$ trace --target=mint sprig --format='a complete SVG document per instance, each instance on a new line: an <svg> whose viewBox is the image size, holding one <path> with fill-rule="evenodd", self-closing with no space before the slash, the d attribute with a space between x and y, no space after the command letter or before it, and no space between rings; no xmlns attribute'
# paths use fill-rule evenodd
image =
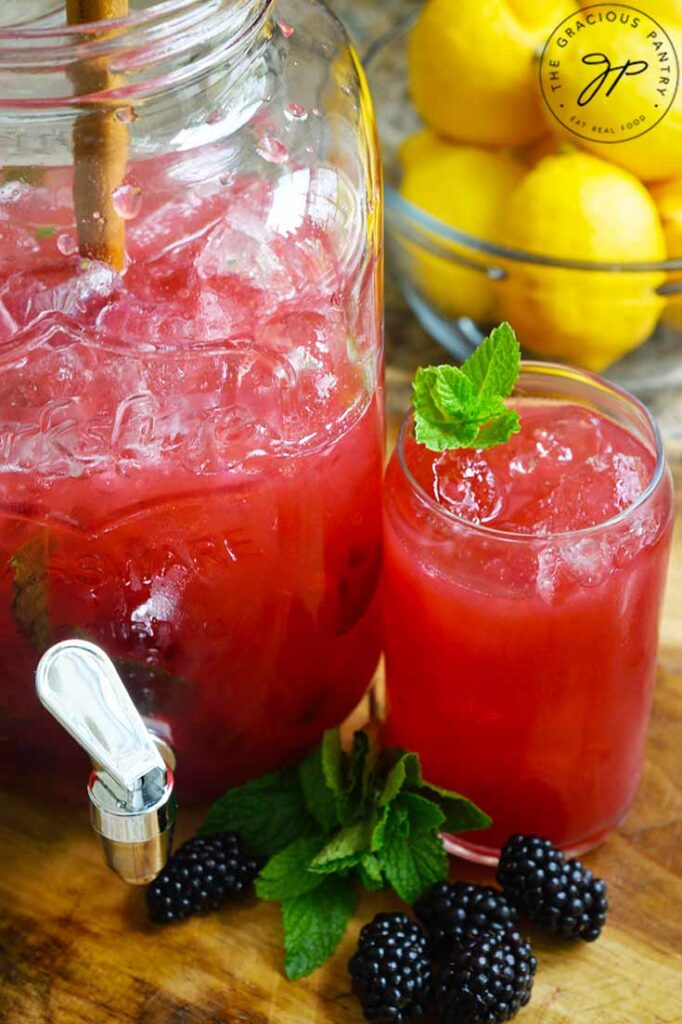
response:
<svg viewBox="0 0 682 1024"><path fill-rule="evenodd" d="M258 897L280 903L284 931L284 973L291 980L305 976L322 964L336 950L352 914L359 885L369 890L391 887L405 901L411 903L447 874L447 858L439 832L486 828L491 819L463 796L425 783L417 755L395 748L379 752L366 731L356 732L350 752L344 752L337 729L326 732L321 743L299 764L232 789L214 804L201 830L202 834L224 831L239 831L252 851L267 860L255 883Z"/></svg>
<svg viewBox="0 0 682 1024"><path fill-rule="evenodd" d="M41 531L30 540L9 560L12 573L12 614L17 627L35 650L41 654L51 645L51 634L48 583L49 540L46 531Z"/></svg>
<svg viewBox="0 0 682 1024"><path fill-rule="evenodd" d="M516 411L508 408L504 401L513 391L520 368L520 347L514 331L508 323L501 323L459 368L448 364L417 369L413 384L413 405L415 437L418 442L434 452L460 448L485 449L503 443L520 430L519 416Z"/></svg>

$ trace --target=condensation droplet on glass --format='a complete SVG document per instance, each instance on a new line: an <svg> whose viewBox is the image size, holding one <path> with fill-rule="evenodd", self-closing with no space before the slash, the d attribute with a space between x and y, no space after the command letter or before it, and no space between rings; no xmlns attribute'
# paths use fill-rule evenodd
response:
<svg viewBox="0 0 682 1024"><path fill-rule="evenodd" d="M114 115L117 120L122 123L131 123L137 120L139 116L133 107L129 106L125 107L122 107L115 110Z"/></svg>
<svg viewBox="0 0 682 1024"><path fill-rule="evenodd" d="M69 256L74 254L76 250L76 243L74 238L68 233L61 233L57 236L56 243L57 247L60 253L65 256Z"/></svg>
<svg viewBox="0 0 682 1024"><path fill-rule="evenodd" d="M315 107L313 108L312 109L312 114L317 117L321 117L321 112L319 108Z"/></svg>
<svg viewBox="0 0 682 1024"><path fill-rule="evenodd" d="M234 172L225 172L219 176L219 180L220 184L224 186L228 186L232 185L235 179L235 176Z"/></svg>
<svg viewBox="0 0 682 1024"><path fill-rule="evenodd" d="M294 27L284 20L279 20L278 25L281 33L285 38L289 38L293 35L295 30Z"/></svg>
<svg viewBox="0 0 682 1024"><path fill-rule="evenodd" d="M258 154L265 160L272 163L278 164L286 162L289 155L287 147L280 141L272 136L265 136L260 141L256 147Z"/></svg>
<svg viewBox="0 0 682 1024"><path fill-rule="evenodd" d="M206 123L211 125L216 124L220 122L223 116L221 110L215 109L209 113L206 119Z"/></svg>
<svg viewBox="0 0 682 1024"><path fill-rule="evenodd" d="M112 194L112 199L114 208L120 217L125 220L132 220L139 214L142 201L142 192L139 186L128 184L122 184L115 189Z"/></svg>
<svg viewBox="0 0 682 1024"><path fill-rule="evenodd" d="M308 116L306 109L300 105L295 103L290 103L285 110L285 117L291 121L305 121Z"/></svg>
<svg viewBox="0 0 682 1024"><path fill-rule="evenodd" d="M352 92L352 89L350 85L346 84L344 84L341 88L343 93L350 96Z"/></svg>
<svg viewBox="0 0 682 1024"><path fill-rule="evenodd" d="M17 202L25 196L31 191L30 185L26 182L22 181L10 181L0 186L0 203L7 203L8 204Z"/></svg>
<svg viewBox="0 0 682 1024"><path fill-rule="evenodd" d="M100 212L98 211L94 211L93 214L93 219L97 221L101 220L102 216Z"/></svg>

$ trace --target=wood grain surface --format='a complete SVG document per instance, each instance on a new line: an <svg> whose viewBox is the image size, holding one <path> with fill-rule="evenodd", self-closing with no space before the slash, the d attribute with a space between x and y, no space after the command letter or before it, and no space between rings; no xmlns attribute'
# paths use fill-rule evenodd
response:
<svg viewBox="0 0 682 1024"><path fill-rule="evenodd" d="M288 983L281 973L281 933L275 906L253 902L211 917L160 930L146 922L142 890L128 888L104 867L98 843L89 828L85 803L80 811L30 802L0 792L0 1021L4 1024L333 1024L360 1024L359 1006L350 992L345 966L361 924L379 910L399 905L384 893L364 897L341 949L329 964L304 981ZM637 802L620 831L585 861L608 881L611 909L607 928L597 944L564 945L529 932L540 963L532 1001L517 1019L524 1024L681 1024L682 1015L682 518L679 514L661 636L660 663L644 772ZM390 373L392 403L400 405L408 371L395 368ZM484 870L453 861L452 876L480 880L490 877ZM682 507L682 448L670 452L677 485L678 509ZM181 816L179 840L192 833L201 814Z"/></svg>

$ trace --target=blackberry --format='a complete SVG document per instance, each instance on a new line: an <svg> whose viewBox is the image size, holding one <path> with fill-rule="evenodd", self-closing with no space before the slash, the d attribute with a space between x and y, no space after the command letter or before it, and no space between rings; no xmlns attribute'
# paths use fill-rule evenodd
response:
<svg viewBox="0 0 682 1024"><path fill-rule="evenodd" d="M163 870L147 889L147 904L150 919L157 923L177 922L195 914L204 914L217 910L229 899L237 899L244 895L257 873L259 864L245 852L241 838L233 833L219 833L205 837L199 836L185 842L170 859Z"/></svg>
<svg viewBox="0 0 682 1024"><path fill-rule="evenodd" d="M506 899L532 921L556 934L589 942L597 939L605 922L608 907L605 882L597 878L577 860L566 860L564 856L549 840L534 836L514 835L507 842L502 851L496 878L503 888Z"/></svg>
<svg viewBox="0 0 682 1024"><path fill-rule="evenodd" d="M515 924L519 915L498 890L457 880L454 884L446 882L437 883L414 907L415 913L428 932L436 953L451 953L490 931L506 930Z"/></svg>
<svg viewBox="0 0 682 1024"><path fill-rule="evenodd" d="M360 1001L366 1020L374 1022L394 1022L400 1024L423 1014L430 990L431 968L427 950L427 939L419 926L402 913L380 913L368 924L362 928L357 951L347 965L353 981L353 989Z"/></svg>
<svg viewBox="0 0 682 1024"><path fill-rule="evenodd" d="M529 944L523 941L519 932L509 930L486 933L456 953L442 972L434 994L438 1024L501 1024L511 1019L530 999L537 964Z"/></svg>

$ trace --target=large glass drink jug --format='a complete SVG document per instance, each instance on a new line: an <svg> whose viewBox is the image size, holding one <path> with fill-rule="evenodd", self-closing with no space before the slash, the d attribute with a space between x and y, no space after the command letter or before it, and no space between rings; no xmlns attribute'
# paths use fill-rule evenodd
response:
<svg viewBox="0 0 682 1024"><path fill-rule="evenodd" d="M72 4L37 1L2 5L0 41L0 779L48 771L83 784L73 744L39 707L32 679L40 655L51 643L68 638L91 640L109 653L146 721L177 753L180 796L204 797L297 757L353 708L371 678L378 655L376 588L380 557L381 399L381 193L371 107L361 71L342 29L323 6L307 0L174 0L155 4L132 0L126 18L92 24L67 24Z"/></svg>

